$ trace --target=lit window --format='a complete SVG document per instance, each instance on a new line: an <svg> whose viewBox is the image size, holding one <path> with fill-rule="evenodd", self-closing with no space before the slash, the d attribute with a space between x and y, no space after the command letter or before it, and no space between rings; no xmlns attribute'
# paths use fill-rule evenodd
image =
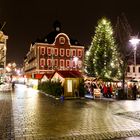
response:
<svg viewBox="0 0 140 140"><path fill-rule="evenodd" d="M64 65L64 60L60 60L60 67L63 67Z"/></svg>
<svg viewBox="0 0 140 140"><path fill-rule="evenodd" d="M59 43L62 44L66 43L65 42L65 38L64 37L60 37L59 39Z"/></svg>
<svg viewBox="0 0 140 140"><path fill-rule="evenodd" d="M58 49L56 47L54 50L54 55L57 56L58 54Z"/></svg>
<svg viewBox="0 0 140 140"><path fill-rule="evenodd" d="M76 56L76 50L74 48L72 51L72 56Z"/></svg>
<svg viewBox="0 0 140 140"><path fill-rule="evenodd" d="M75 61L73 61L72 67L76 67Z"/></svg>
<svg viewBox="0 0 140 140"><path fill-rule="evenodd" d="M78 56L81 57L82 57L82 50L78 50Z"/></svg>
<svg viewBox="0 0 140 140"><path fill-rule="evenodd" d="M45 66L45 60L46 59L42 58L40 60L40 64L41 68L43 66Z"/></svg>
<svg viewBox="0 0 140 140"><path fill-rule="evenodd" d="M64 49L60 49L60 55L63 56L64 56Z"/></svg>
<svg viewBox="0 0 140 140"><path fill-rule="evenodd" d="M66 49L66 56L69 57L70 57L70 50L68 49Z"/></svg>
<svg viewBox="0 0 140 140"><path fill-rule="evenodd" d="M78 67L81 68L82 68L82 61L78 61Z"/></svg>
<svg viewBox="0 0 140 140"><path fill-rule="evenodd" d="M51 48L47 48L47 53L50 57L51 55Z"/></svg>
<svg viewBox="0 0 140 140"><path fill-rule="evenodd" d="M40 54L43 55L45 54L45 47L41 47L40 50Z"/></svg>
<svg viewBox="0 0 140 140"><path fill-rule="evenodd" d="M70 67L70 60L66 60L66 67Z"/></svg>
<svg viewBox="0 0 140 140"><path fill-rule="evenodd" d="M51 59L48 59L47 61L47 65L50 66L51 66L52 62L51 64Z"/></svg>
<svg viewBox="0 0 140 140"><path fill-rule="evenodd" d="M58 59L55 59L54 62L54 66L58 66Z"/></svg>

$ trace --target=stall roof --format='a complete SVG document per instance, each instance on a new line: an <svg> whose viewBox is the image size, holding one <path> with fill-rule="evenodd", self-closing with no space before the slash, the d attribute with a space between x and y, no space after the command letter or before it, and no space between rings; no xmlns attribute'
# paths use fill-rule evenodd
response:
<svg viewBox="0 0 140 140"><path fill-rule="evenodd" d="M61 70L63 71L55 71L53 75L51 76L53 77L55 73L58 73L61 77L66 78L83 78L83 76L81 72L77 71L69 71L65 70L67 71Z"/></svg>

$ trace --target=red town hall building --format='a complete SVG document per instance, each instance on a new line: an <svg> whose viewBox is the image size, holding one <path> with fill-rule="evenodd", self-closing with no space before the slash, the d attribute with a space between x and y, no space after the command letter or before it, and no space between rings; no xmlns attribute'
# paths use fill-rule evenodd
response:
<svg viewBox="0 0 140 140"><path fill-rule="evenodd" d="M61 26L59 22L57 20L54 24L54 31L48 34L45 38L36 40L35 43L30 46L30 49L26 56L24 60L24 71L27 78L36 78L37 75L47 73L52 73L57 70L75 70L82 71L83 67L84 55L84 46L80 45L77 41L78 40L70 39L66 34L61 32Z"/></svg>

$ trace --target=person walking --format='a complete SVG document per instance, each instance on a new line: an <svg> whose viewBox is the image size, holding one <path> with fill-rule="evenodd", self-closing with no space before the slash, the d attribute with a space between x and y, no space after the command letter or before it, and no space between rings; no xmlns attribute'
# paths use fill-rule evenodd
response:
<svg viewBox="0 0 140 140"><path fill-rule="evenodd" d="M132 95L134 100L136 100L137 92L137 88L135 82L132 88L132 94L134 95Z"/></svg>
<svg viewBox="0 0 140 140"><path fill-rule="evenodd" d="M107 97L107 88L105 84L104 83L103 90L103 96L106 97Z"/></svg>

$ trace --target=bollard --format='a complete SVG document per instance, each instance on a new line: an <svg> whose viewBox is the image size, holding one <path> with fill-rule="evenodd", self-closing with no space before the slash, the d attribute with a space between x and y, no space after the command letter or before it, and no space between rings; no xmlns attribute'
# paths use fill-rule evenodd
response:
<svg viewBox="0 0 140 140"><path fill-rule="evenodd" d="M61 95L60 99L63 103L64 99L64 95Z"/></svg>

